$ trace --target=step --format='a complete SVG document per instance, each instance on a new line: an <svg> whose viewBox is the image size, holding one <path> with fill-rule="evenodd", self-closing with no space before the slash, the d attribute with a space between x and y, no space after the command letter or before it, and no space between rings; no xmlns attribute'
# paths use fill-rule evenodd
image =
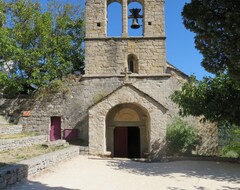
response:
<svg viewBox="0 0 240 190"><path fill-rule="evenodd" d="M66 140L60 139L59 140L53 141L48 142L43 144L43 145L48 147L61 146L65 146L69 145L68 141L67 143Z"/></svg>

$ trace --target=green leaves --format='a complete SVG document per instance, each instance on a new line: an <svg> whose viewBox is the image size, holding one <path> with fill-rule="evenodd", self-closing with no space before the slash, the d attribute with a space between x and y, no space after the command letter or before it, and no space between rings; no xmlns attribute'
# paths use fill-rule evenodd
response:
<svg viewBox="0 0 240 190"><path fill-rule="evenodd" d="M199 139L197 135L197 131L192 127L187 124L186 122L179 118L175 119L174 119L172 123L167 126L167 131L166 135L167 143L167 153L170 155L181 154L186 153L191 154L191 150L199 143Z"/></svg>
<svg viewBox="0 0 240 190"><path fill-rule="evenodd" d="M174 102L177 103L180 109L180 114L183 116L193 115L194 116L204 116L204 119L209 120L213 122L219 123L227 121L232 124L240 125L240 91L238 88L238 84L227 75L222 73L214 78L206 77L201 81L197 81L195 77L192 76L188 82L183 85L182 90L175 92L171 97Z"/></svg>
<svg viewBox="0 0 240 190"><path fill-rule="evenodd" d="M3 71L7 73L9 80L14 79L16 84L19 86L15 93L31 93L33 90L49 84L52 81L56 79L61 79L66 76L66 75L82 68L84 63L84 52L83 48L84 34L84 17L79 6L75 6L68 4L61 4L56 1L52 1L50 2L47 10L43 11L40 5L37 1L25 0L16 1L12 0L10 1L1 1L0 4L1 5L0 12L3 12L8 19L6 20L2 20L2 28L0 22L0 53L2 62L0 62L1 66L5 66L10 60L13 64L11 69ZM4 82L5 79L1 74L0 85L5 87L1 89L7 96L10 92L3 89L10 88L9 83Z"/></svg>
<svg viewBox="0 0 240 190"><path fill-rule="evenodd" d="M209 120L220 124L222 122L228 122L232 124L240 125L240 44L240 1L230 0L191 0L191 2L185 4L182 14L185 27L195 33L195 42L196 48L203 54L202 66L208 71L215 74L215 78L206 77L201 81L197 81L195 77L191 77L188 83L184 84L181 91L175 92L172 96L172 100L177 103L180 109L180 114L184 116L190 115L197 116L203 116L203 120Z"/></svg>
<svg viewBox="0 0 240 190"><path fill-rule="evenodd" d="M185 27L190 30L196 34L195 39L196 48L202 53L203 57L202 66L208 71L215 74L222 73L228 73L231 78L236 81L240 84L240 2L235 0L193 0L189 3L185 4L182 14Z"/></svg>

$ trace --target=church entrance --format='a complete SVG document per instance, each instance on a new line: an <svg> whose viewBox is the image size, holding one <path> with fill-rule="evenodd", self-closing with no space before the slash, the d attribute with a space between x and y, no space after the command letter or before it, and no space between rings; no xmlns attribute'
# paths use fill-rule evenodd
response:
<svg viewBox="0 0 240 190"><path fill-rule="evenodd" d="M106 145L107 151L111 152L111 157L132 158L139 158L144 157L145 154L149 152L149 135L148 126L149 120L148 113L141 107L135 104L126 103L118 105L111 109L107 115L106 120Z"/></svg>
<svg viewBox="0 0 240 190"><path fill-rule="evenodd" d="M140 158L140 129L137 127L116 127L114 130L114 157L131 158Z"/></svg>

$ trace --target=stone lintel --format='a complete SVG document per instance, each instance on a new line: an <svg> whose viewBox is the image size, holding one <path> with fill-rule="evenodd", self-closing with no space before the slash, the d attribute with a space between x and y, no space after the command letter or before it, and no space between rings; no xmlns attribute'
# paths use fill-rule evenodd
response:
<svg viewBox="0 0 240 190"><path fill-rule="evenodd" d="M107 37L91 38L85 38L85 41L108 41L113 40L118 41L125 40L129 41L134 40L166 40L166 37L165 36L159 37L151 37L142 36L138 37Z"/></svg>
<svg viewBox="0 0 240 190"><path fill-rule="evenodd" d="M156 77L167 78L165 77L170 78L171 76L171 74L167 74L167 73L165 74L143 74L133 75L129 75L129 78L149 78ZM123 78L126 76L123 74L108 75L106 74L107 75L101 74L97 75L84 75L82 76L83 80L85 78Z"/></svg>

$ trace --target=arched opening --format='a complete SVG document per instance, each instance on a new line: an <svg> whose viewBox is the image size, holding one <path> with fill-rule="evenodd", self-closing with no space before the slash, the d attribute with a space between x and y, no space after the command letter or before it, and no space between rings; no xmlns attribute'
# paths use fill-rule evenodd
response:
<svg viewBox="0 0 240 190"><path fill-rule="evenodd" d="M142 33L144 33L143 28L144 28L143 23L143 18L138 18L134 20L135 19L129 18L128 21L128 36L141 36L145 35ZM143 6L142 4L138 2L134 2L130 1L128 5L128 17L131 17L132 14L131 9L141 9L141 11L139 13L140 16L144 15L143 14ZM136 24L138 24L140 27L137 29L133 29L132 26Z"/></svg>
<svg viewBox="0 0 240 190"><path fill-rule="evenodd" d="M122 34L122 4L120 2L114 1L108 1L107 14L107 36L111 37L115 36L121 36Z"/></svg>
<svg viewBox="0 0 240 190"><path fill-rule="evenodd" d="M144 157L149 151L149 117L148 113L145 109L140 106L136 104L124 103L126 104L120 104L112 108L108 113L106 119L106 143L107 151L111 152L111 156L114 157L135 158L139 158Z"/></svg>
<svg viewBox="0 0 240 190"><path fill-rule="evenodd" d="M128 71L134 73L139 73L139 69L137 56L133 54L129 54L131 55L128 55Z"/></svg>

